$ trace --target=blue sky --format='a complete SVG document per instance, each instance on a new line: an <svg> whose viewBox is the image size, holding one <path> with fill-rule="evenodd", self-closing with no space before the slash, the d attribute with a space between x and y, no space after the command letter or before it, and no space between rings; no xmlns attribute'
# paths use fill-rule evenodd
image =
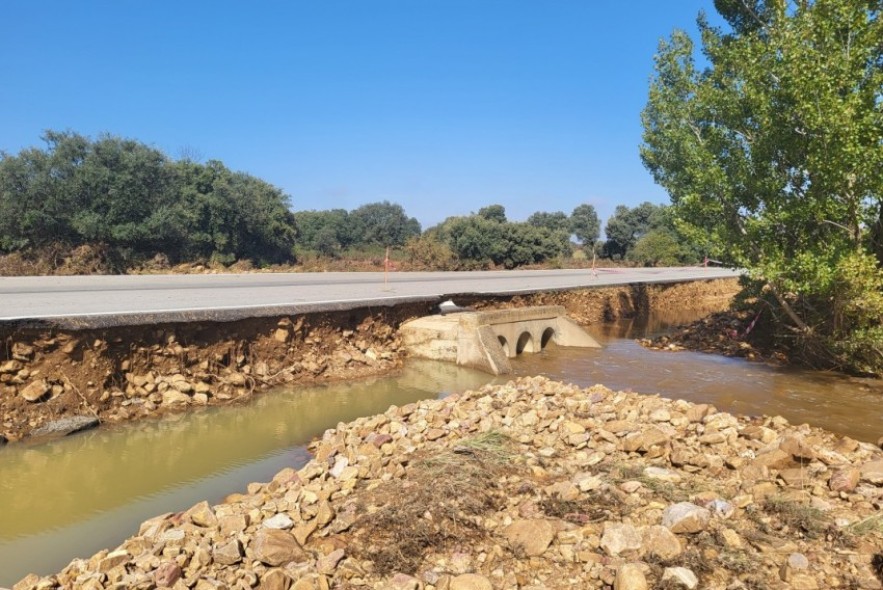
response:
<svg viewBox="0 0 883 590"><path fill-rule="evenodd" d="M617 205L668 201L639 162L640 120L657 43L677 26L694 34L698 11L714 12L711 0L324 0L276 2L209 1L71 1L13 0L5 5L0 30L0 52L5 56L0 91L0 149L10 153L39 144L44 129L71 130L94 137L103 132L138 139L176 157L188 152L261 177L289 193L294 209L352 208L384 199L399 203L426 228L451 215L469 214L488 204L503 203L511 220L522 220L535 210L569 212L580 203L592 203L604 221Z"/></svg>

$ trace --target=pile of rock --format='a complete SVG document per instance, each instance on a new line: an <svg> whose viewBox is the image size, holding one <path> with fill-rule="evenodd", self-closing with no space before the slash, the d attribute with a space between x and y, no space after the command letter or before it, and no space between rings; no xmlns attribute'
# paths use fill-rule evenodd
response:
<svg viewBox="0 0 883 590"><path fill-rule="evenodd" d="M873 565L883 543L883 453L880 448L805 426L792 426L780 417L747 420L701 405L593 387L586 390L536 377L389 410L330 430L313 445L314 459L298 470L285 469L267 484L252 484L215 507L203 502L186 511L153 518L117 549L73 562L57 576L24 578L14 590L48 589L62 586L88 589L131 588L310 590L342 588L477 590L512 588L612 588L620 590L655 588L753 589L882 588Z"/></svg>

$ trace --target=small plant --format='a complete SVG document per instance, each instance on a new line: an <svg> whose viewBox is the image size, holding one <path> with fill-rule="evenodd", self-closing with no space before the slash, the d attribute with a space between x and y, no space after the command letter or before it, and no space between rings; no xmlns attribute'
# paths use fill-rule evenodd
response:
<svg viewBox="0 0 883 590"><path fill-rule="evenodd" d="M883 513L876 513L866 518L851 524L846 528L849 532L857 536L863 536L874 533L883 533Z"/></svg>

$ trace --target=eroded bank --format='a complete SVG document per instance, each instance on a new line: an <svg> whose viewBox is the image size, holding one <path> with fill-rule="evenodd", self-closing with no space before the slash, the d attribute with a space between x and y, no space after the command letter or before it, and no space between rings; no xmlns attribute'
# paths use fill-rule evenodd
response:
<svg viewBox="0 0 883 590"><path fill-rule="evenodd" d="M47 432L62 419L76 417L89 422L118 422L145 418L198 406L236 403L272 386L353 379L382 374L400 367L405 355L397 329L406 319L434 313L433 304L411 304L274 318L259 318L225 323L208 322L62 331L49 325L5 324L0 327L0 412L0 442L17 441ZM570 316L585 325L627 317L640 317L660 309L701 308L710 312L726 308L739 286L734 279L576 290L517 296L459 297L456 302L478 308L555 304L564 306Z"/></svg>

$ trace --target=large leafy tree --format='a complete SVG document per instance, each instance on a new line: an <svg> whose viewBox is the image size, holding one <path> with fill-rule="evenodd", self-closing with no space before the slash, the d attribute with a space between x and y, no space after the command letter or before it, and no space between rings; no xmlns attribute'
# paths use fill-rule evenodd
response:
<svg viewBox="0 0 883 590"><path fill-rule="evenodd" d="M572 212L569 220L570 224L570 231L580 242L584 246L593 246L599 237L600 233L600 221L594 206L590 204L584 203L576 207Z"/></svg>
<svg viewBox="0 0 883 590"><path fill-rule="evenodd" d="M353 244L357 236L362 233L355 220L351 219L350 213L343 209L332 209L330 210L320 210L300 211L295 213L298 230L298 243L301 247L318 252L326 256L335 256Z"/></svg>
<svg viewBox="0 0 883 590"><path fill-rule="evenodd" d="M222 163L213 160L204 165L186 159L175 163L161 152L137 141L105 134L94 140L72 132L45 132L46 149L31 148L14 155L0 153L0 252L37 249L55 243L67 246L102 244L117 262L119 271L161 251L175 261L214 258L227 262L247 258L260 263L290 261L296 233L293 215L288 209L288 197L277 188L257 178L227 169Z"/></svg>
<svg viewBox="0 0 883 590"><path fill-rule="evenodd" d="M482 218L500 223L506 223L507 219L504 205L492 204L478 210L478 216Z"/></svg>
<svg viewBox="0 0 883 590"><path fill-rule="evenodd" d="M680 31L661 44L643 118L645 132L641 153L645 165L670 195L681 227L709 245L715 258L748 270L760 294L769 297L778 325L816 359L855 370L880 372L883 366L879 256L883 187L883 32L880 0L716 0L715 5L728 26L716 29L699 16L704 64L697 64L692 39Z"/></svg>
<svg viewBox="0 0 883 590"><path fill-rule="evenodd" d="M545 228L554 232L562 232L569 236L570 234L570 221L568 216L564 213L560 211L552 212L536 211L527 218L526 223L534 227Z"/></svg>
<svg viewBox="0 0 883 590"><path fill-rule="evenodd" d="M613 214L608 220L605 226L605 232L607 240L604 246L604 252L606 256L624 258L640 239L653 229L658 229L663 223L663 207L645 202L633 208L622 205L617 206Z"/></svg>
<svg viewBox="0 0 883 590"><path fill-rule="evenodd" d="M560 231L552 231L545 227L539 227L526 223L501 222L493 218L488 218L480 214L448 218L436 228L430 231L448 246L461 265L466 268L480 268L495 265L511 269L523 265L543 262L567 252L568 248L567 235Z"/></svg>
<svg viewBox="0 0 883 590"><path fill-rule="evenodd" d="M352 211L349 217L359 230L359 234L353 241L367 245L386 246L403 246L409 238L421 235L421 226L416 218L409 218L401 205L384 201L364 205Z"/></svg>

